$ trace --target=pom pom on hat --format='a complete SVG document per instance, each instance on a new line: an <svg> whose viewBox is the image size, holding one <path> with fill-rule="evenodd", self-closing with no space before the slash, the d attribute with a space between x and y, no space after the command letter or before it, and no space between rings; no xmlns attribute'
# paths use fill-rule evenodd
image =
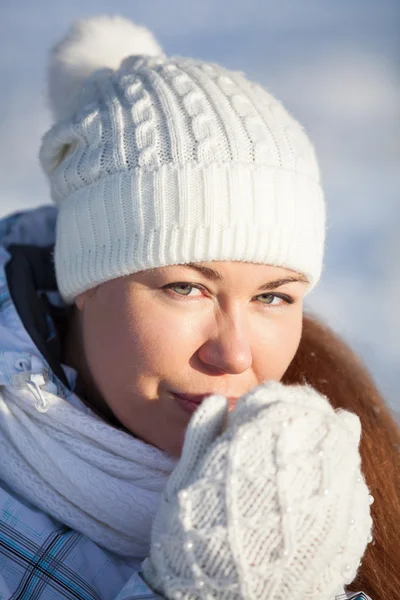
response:
<svg viewBox="0 0 400 600"><path fill-rule="evenodd" d="M110 16L100 15L76 21L64 37L52 50L48 76L48 91L50 106L55 120L63 119L72 113L76 105L84 80L96 71L103 69L118 69L123 59L131 55L142 55L155 56L163 54L162 50L153 35L147 28L137 25L125 18L118 16Z"/></svg>

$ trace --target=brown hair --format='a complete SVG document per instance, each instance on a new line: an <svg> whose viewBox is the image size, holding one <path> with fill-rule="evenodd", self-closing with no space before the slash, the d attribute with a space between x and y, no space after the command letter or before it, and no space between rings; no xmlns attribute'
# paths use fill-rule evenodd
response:
<svg viewBox="0 0 400 600"><path fill-rule="evenodd" d="M375 502L371 506L373 522L373 541L368 545L356 578L348 588L349 592L361 590L371 596L372 600L393 600L400 597L400 506L399 429L389 409L385 404L370 375L360 360L343 341L326 326L314 317L305 314L303 321L303 333L298 351L283 379L285 383L308 383L327 397L335 408L345 408L355 413L360 417L362 428L360 447L363 474Z"/></svg>

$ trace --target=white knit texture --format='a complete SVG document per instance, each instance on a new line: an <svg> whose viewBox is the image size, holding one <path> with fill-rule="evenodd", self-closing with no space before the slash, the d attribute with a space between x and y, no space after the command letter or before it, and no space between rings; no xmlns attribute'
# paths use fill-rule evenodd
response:
<svg viewBox="0 0 400 600"><path fill-rule="evenodd" d="M358 447L361 430L359 417L344 410L334 411L327 400L310 387L300 386L286 387L274 381L260 385L240 400L229 415L226 429L220 434L226 418L227 402L217 395L207 399L195 414L189 426L181 459L169 480L153 525L151 555L144 565L144 575L151 586L169 599L192 600L208 599L233 600L333 600L355 576L371 532L370 496L361 471Z"/></svg>
<svg viewBox="0 0 400 600"><path fill-rule="evenodd" d="M303 129L264 88L247 80L243 74L191 59L141 56L125 58L117 72L93 73L82 87L79 107L71 117L55 125L44 137L40 157L51 184L52 197L60 208L55 252L56 272L60 293L70 303L77 294L102 282L143 269L189 261L240 260L285 267L306 274L313 288L321 275L325 230L325 209L314 151Z"/></svg>
<svg viewBox="0 0 400 600"><path fill-rule="evenodd" d="M160 450L110 426L92 413L85 414L61 398L43 390L42 394L50 406L45 414L36 409L37 400L27 388L17 390L3 386L0 396L0 450L2 479L12 489L45 513L83 534L98 544L122 556L141 558L148 556L151 526L159 501L160 493L177 461Z"/></svg>

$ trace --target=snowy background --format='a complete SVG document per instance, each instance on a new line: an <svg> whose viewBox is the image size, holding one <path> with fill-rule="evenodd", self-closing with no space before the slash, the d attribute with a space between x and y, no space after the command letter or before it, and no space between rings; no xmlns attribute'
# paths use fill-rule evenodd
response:
<svg viewBox="0 0 400 600"><path fill-rule="evenodd" d="M168 54L187 55L221 63L228 67L245 71L251 78L259 81L281 100L308 131L316 146L321 165L329 212L329 226L324 275L318 288L310 295L308 305L345 337L364 359L388 402L400 414L400 33L400 0L394 0L229 0L70 0L64 3L53 0L1 0L0 8L0 216L13 210L49 202L48 191L37 161L37 152L41 136L50 123L45 100L45 65L48 48L63 35L70 22L76 18L98 13L121 14L151 28Z"/></svg>

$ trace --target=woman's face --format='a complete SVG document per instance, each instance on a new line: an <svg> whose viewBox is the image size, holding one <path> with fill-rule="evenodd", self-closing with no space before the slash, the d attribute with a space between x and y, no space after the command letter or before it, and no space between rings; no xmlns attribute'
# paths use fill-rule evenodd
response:
<svg viewBox="0 0 400 600"><path fill-rule="evenodd" d="M175 456L180 455L186 428L192 414L205 394L220 393L229 398L231 408L238 398L260 382L271 379L280 380L294 357L300 341L302 324L302 300L308 284L304 277L287 269L243 262L212 262L163 267L110 281L80 295L76 301L79 311L84 360L90 374L91 384L122 424L136 436ZM200 398L184 398L179 395L194 395Z"/></svg>

